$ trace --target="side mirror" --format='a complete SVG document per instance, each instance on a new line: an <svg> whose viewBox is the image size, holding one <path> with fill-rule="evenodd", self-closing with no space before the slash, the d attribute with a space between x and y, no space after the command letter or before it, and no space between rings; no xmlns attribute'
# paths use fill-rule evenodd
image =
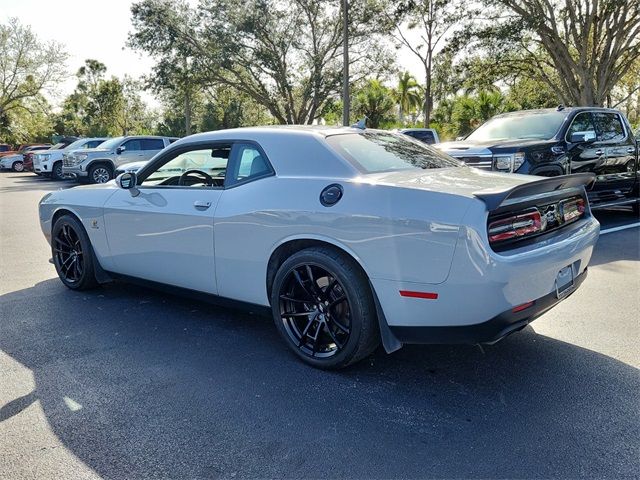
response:
<svg viewBox="0 0 640 480"><path fill-rule="evenodd" d="M120 154L126 150L126 147L124 146L118 146L116 150L116 154L120 155Z"/></svg>
<svg viewBox="0 0 640 480"><path fill-rule="evenodd" d="M116 184L121 188L126 190L130 190L131 195L134 197L138 195L139 191L137 188L137 177L135 172L126 172L119 175L116 179Z"/></svg>
<svg viewBox="0 0 640 480"><path fill-rule="evenodd" d="M595 141L596 137L595 132L591 131L586 131L582 132L576 132L572 134L570 138L570 142L578 144L581 143L591 143Z"/></svg>

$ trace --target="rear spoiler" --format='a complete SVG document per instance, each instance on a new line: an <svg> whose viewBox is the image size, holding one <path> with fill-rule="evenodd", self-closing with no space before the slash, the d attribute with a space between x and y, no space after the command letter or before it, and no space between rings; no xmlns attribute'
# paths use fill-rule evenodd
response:
<svg viewBox="0 0 640 480"><path fill-rule="evenodd" d="M483 191L472 194L483 201L490 212L511 200L515 200L538 195L564 189L575 188L582 186L587 188L595 182L596 176L592 173L577 173L579 174L566 175L546 178L519 185L510 189L495 191Z"/></svg>

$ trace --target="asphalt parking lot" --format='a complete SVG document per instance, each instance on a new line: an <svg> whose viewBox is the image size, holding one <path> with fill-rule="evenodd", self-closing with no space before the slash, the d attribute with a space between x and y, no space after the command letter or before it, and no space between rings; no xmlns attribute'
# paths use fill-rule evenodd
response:
<svg viewBox="0 0 640 480"><path fill-rule="evenodd" d="M408 346L389 356L381 350L365 361L339 373L317 371L298 362L279 339L270 319L252 313L217 307L117 282L90 292L71 292L62 285L48 261L51 254L37 222L37 202L46 191L66 186L25 173L0 173L0 478L127 478L284 477L411 478L422 477L525 478L542 477L637 478L640 474L640 374L640 228L609 232L600 238L583 288L531 326L493 346ZM598 213L604 229L638 222L627 209Z"/></svg>

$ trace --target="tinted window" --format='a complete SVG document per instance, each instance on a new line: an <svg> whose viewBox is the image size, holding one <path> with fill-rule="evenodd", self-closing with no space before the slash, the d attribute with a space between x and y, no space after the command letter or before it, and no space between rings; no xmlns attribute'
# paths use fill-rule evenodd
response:
<svg viewBox="0 0 640 480"><path fill-rule="evenodd" d="M3 152L10 151L10 147L7 145L0 145L0 152Z"/></svg>
<svg viewBox="0 0 640 480"><path fill-rule="evenodd" d="M95 140L87 142L85 148L95 148L102 143L102 140Z"/></svg>
<svg viewBox="0 0 640 480"><path fill-rule="evenodd" d="M237 158L237 162L234 167L233 180L237 182L271 173L271 170L266 160L260 151L255 145L249 144L236 144L234 152L235 158Z"/></svg>
<svg viewBox="0 0 640 480"><path fill-rule="evenodd" d="M425 143L430 144L434 144L435 142L435 138L433 132L429 131L409 131L404 134L406 134L415 138Z"/></svg>
<svg viewBox="0 0 640 480"><path fill-rule="evenodd" d="M592 138L595 138L595 128L593 123L591 114L588 112L583 112L576 115L567 133L567 139L570 139L573 134L591 134Z"/></svg>
<svg viewBox="0 0 640 480"><path fill-rule="evenodd" d="M138 151L142 150L141 141L140 139L133 139L125 142L122 146L124 146L127 152L128 151Z"/></svg>
<svg viewBox="0 0 640 480"><path fill-rule="evenodd" d="M164 147L164 141L161 139L144 139L141 141L142 145L142 150L162 150Z"/></svg>
<svg viewBox="0 0 640 480"><path fill-rule="evenodd" d="M461 165L458 161L426 145L407 138L402 135L364 132L360 134L353 134L335 135L327 137L327 142L345 158L361 171L365 173L419 168L423 169L457 167Z"/></svg>
<svg viewBox="0 0 640 480"><path fill-rule="evenodd" d="M625 137L625 132L620 117L616 113L596 112L593 114L598 140L601 141L622 141Z"/></svg>
<svg viewBox="0 0 640 480"><path fill-rule="evenodd" d="M519 114L512 114L493 118L489 120L468 136L466 140L473 141L489 141L523 139L550 139L554 137L560 128L565 119L567 114L562 112L548 112L540 113L528 112Z"/></svg>
<svg viewBox="0 0 640 480"><path fill-rule="evenodd" d="M229 146L218 146L214 147L202 148L181 153L175 156L170 158L164 164L160 165L141 182L142 185L177 185L177 179L189 170L203 172L210 176L218 185L222 185L226 173L227 165L231 150ZM190 177L189 186L205 186L206 182L200 183L196 181L202 178L202 176L195 173Z"/></svg>

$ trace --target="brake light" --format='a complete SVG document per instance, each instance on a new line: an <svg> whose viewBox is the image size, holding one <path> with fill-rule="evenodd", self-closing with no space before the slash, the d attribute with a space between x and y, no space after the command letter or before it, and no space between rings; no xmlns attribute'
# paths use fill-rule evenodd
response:
<svg viewBox="0 0 640 480"><path fill-rule="evenodd" d="M586 206L583 198L576 198L574 199L568 200L561 202L560 206L564 222L570 222L575 220L579 218L584 214Z"/></svg>
<svg viewBox="0 0 640 480"><path fill-rule="evenodd" d="M529 235L536 234L544 230L544 226L540 212L536 209L492 222L488 225L489 242L492 243L523 237Z"/></svg>

